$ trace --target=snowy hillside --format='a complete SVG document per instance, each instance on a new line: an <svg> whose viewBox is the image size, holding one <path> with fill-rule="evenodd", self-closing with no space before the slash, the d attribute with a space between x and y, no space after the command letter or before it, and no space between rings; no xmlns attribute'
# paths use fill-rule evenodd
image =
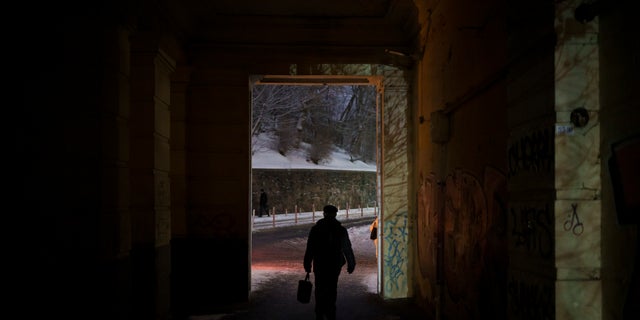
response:
<svg viewBox="0 0 640 320"><path fill-rule="evenodd" d="M262 134L257 137L253 136L252 147L253 154L252 159L252 168L257 169L307 169L332 170L369 171L376 172L376 163L365 163L361 161L357 161L351 162L349 156L345 151L338 148L334 148L331 158L331 160L323 162L317 165L306 159L306 151L309 145L303 143L300 149L290 151L285 157L275 150L275 145L274 138L266 134Z"/></svg>

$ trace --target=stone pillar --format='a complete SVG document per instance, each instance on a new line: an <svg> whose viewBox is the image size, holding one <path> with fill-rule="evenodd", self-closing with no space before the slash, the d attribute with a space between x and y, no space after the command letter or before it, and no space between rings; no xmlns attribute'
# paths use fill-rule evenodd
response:
<svg viewBox="0 0 640 320"><path fill-rule="evenodd" d="M135 303L137 316L161 319L168 316L169 300L170 242L170 183L169 179L170 163L170 113L169 109L170 99L170 76L174 69L176 63L158 48L153 38L138 34L132 41L131 69L131 162L131 198L133 246L132 253L134 298L141 299Z"/></svg>
<svg viewBox="0 0 640 320"><path fill-rule="evenodd" d="M378 161L379 171L381 175L381 188L382 192L380 245L382 252L381 256L382 262L380 278L382 283L382 294L384 298L392 299L412 296L412 290L410 270L410 256L413 251L410 247L410 236L413 232L415 217L409 215L410 209L409 196L409 168L413 168L409 162L409 122L408 118L409 94L409 84L404 71L390 67L382 67L377 71L383 76L384 98L381 114L382 124L380 141L382 156Z"/></svg>
<svg viewBox="0 0 640 320"><path fill-rule="evenodd" d="M250 171L250 131L251 117L249 100L248 75L243 65L245 61L230 60L206 50L193 52L193 72L190 76L185 114L185 149L186 189L186 210L184 218L177 216L178 229L172 243L173 260L172 269L174 316L214 313L223 305L247 301L250 288Z"/></svg>
<svg viewBox="0 0 640 320"><path fill-rule="evenodd" d="M598 22L594 21L584 25L574 18L574 10L582 1L573 0L556 3L555 27L557 38L555 53L555 109L556 113L555 140L555 180L556 198L553 209L555 229L555 245L554 256L557 273L555 287L555 319L602 319L601 254L601 191L600 126L598 116L599 106Z"/></svg>
<svg viewBox="0 0 640 320"><path fill-rule="evenodd" d="M129 256L132 244L132 239L130 201L131 197L129 160L130 156L129 143L130 129L129 125L130 107L130 45L129 41L130 31L122 26L105 29L106 45L111 50L103 50L107 52L104 70L105 78L100 116L102 144L102 195L100 223L100 257L105 266L101 275L103 294L107 297L104 302L112 305L103 309L103 319L113 319L130 312L131 291L130 286L130 265Z"/></svg>

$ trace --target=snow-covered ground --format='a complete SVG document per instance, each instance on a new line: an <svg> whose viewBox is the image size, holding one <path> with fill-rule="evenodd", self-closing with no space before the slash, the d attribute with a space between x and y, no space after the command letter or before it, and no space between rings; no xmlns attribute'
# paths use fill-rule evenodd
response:
<svg viewBox="0 0 640 320"><path fill-rule="evenodd" d="M275 138L263 133L253 138L252 145L253 152L252 161L252 168L259 169L306 169L329 170L369 171L376 171L376 163L365 163L361 161L350 161L349 155L343 150L335 147L330 158L330 159L316 165L312 161L307 161L306 152L310 145L301 142L301 149L291 150L285 157L275 150Z"/></svg>

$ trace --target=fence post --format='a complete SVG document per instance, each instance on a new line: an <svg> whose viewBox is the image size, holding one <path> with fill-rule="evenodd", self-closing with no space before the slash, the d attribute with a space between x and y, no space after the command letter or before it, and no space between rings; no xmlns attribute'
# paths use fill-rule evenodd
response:
<svg viewBox="0 0 640 320"><path fill-rule="evenodd" d="M276 216L275 211L275 207L273 207L272 212L272 226L274 227L276 226L275 217Z"/></svg>
<svg viewBox="0 0 640 320"><path fill-rule="evenodd" d="M346 218L348 221L349 215L349 204L347 201L346 206L346 210L345 208L346 212Z"/></svg>
<svg viewBox="0 0 640 320"><path fill-rule="evenodd" d="M361 217L363 217L363 209L361 205L360 206Z"/></svg>
<svg viewBox="0 0 640 320"><path fill-rule="evenodd" d="M255 209L252 209L251 220L251 228L252 232L254 230L255 218Z"/></svg>
<svg viewBox="0 0 640 320"><path fill-rule="evenodd" d="M295 206L295 214L294 212L295 219L294 219L296 226L298 222L298 208L296 204Z"/></svg>
<svg viewBox="0 0 640 320"><path fill-rule="evenodd" d="M312 222L315 222L315 204L312 204Z"/></svg>

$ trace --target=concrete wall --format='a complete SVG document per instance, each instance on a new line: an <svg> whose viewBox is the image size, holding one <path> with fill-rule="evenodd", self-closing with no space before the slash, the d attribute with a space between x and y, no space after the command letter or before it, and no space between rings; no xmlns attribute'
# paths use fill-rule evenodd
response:
<svg viewBox="0 0 640 320"><path fill-rule="evenodd" d="M276 214L295 212L309 212L314 211L321 212L324 205L333 204L342 210L347 208L354 209L377 206L376 172L333 170L306 170L302 169L290 170L264 169L252 169L252 212L257 215L259 210L260 189L264 189L268 196L268 206L271 213L274 209Z"/></svg>
<svg viewBox="0 0 640 320"><path fill-rule="evenodd" d="M417 187L417 263L413 265L418 275L416 295L434 315L460 319L481 318L506 319L507 264L506 159L507 140L506 65L506 36L504 8L498 9L499 0L490 4L471 1L434 2L425 0L420 8L422 29L421 33L423 52L416 71L416 102L412 122L415 127L416 171L413 182Z"/></svg>

